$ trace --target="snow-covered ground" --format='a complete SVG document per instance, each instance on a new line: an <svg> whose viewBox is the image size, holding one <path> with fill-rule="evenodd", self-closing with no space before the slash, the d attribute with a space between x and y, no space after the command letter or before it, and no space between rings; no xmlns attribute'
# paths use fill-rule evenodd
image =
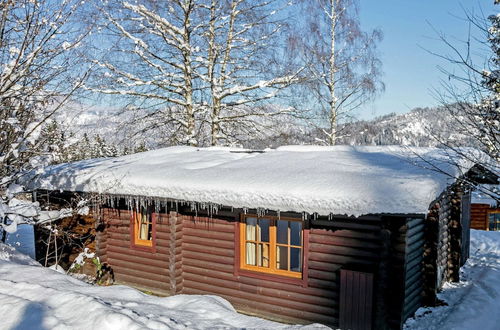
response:
<svg viewBox="0 0 500 330"><path fill-rule="evenodd" d="M13 247L18 251L34 259L35 259L34 233L34 229L32 225L27 224L23 224L19 226L18 225L16 233L8 234L7 237L6 244Z"/></svg>
<svg viewBox="0 0 500 330"><path fill-rule="evenodd" d="M151 296L125 286L98 287L87 284L71 277L41 266L34 260L18 252L14 248L0 243L0 329L149 329L231 329L235 328L258 329L310 329L327 328L321 325L295 326L282 324L240 314L225 300L217 296L181 295L166 298Z"/></svg>
<svg viewBox="0 0 500 330"><path fill-rule="evenodd" d="M470 257L461 271L461 283L447 283L438 297L449 305L432 308L421 308L416 312L416 317L408 320L405 325L405 330L431 330L436 329L473 330L477 329L484 330L491 330L500 329L500 232L491 232L475 230L471 230L471 238Z"/></svg>
<svg viewBox="0 0 500 330"><path fill-rule="evenodd" d="M136 290L125 286L98 287L89 285L71 277L43 267L30 258L16 251L12 247L0 245L0 329L135 329L146 328L199 329L241 328L254 329L308 329L321 328L321 325L295 326L281 324L236 313L232 306L224 299L214 296L182 295L164 298L147 295ZM500 303L500 232L471 231L471 256L462 270L462 282L454 284L447 284L439 297L449 305L432 308L422 308L417 311L416 317L408 320L405 325L405 330L421 330L444 329L471 330L475 329L488 330L499 329L500 319L499 307Z"/></svg>

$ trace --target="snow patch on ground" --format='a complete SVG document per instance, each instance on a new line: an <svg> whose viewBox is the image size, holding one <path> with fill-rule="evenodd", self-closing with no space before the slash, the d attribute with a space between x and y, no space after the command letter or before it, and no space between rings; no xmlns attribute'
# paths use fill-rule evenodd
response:
<svg viewBox="0 0 500 330"><path fill-rule="evenodd" d="M124 329L128 330L149 328L150 329L319 329L327 327L316 324L307 326L293 325L286 325L237 313L228 301L216 296L204 295L180 295L166 298L151 296L125 286L98 287L90 285L66 275L42 266L30 258L17 252L14 248L0 243L0 303L0 329Z"/></svg>
<svg viewBox="0 0 500 330"><path fill-rule="evenodd" d="M437 296L449 305L432 308L420 308L416 313L415 317L406 321L404 330L433 330L444 329L467 330L475 329L488 330L495 330L500 328L500 232L494 232L471 230L470 258L461 270L461 281L457 283L446 283L442 292Z"/></svg>

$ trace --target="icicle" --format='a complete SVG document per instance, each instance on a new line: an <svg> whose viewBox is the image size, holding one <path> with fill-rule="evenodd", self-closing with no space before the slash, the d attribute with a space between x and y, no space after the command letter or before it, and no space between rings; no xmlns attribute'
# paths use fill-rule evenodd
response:
<svg viewBox="0 0 500 330"><path fill-rule="evenodd" d="M278 220L282 220L280 218L280 210L277 210L277 214Z"/></svg>
<svg viewBox="0 0 500 330"><path fill-rule="evenodd" d="M243 211L245 215L247 214L248 210L248 208L244 207L243 206Z"/></svg>

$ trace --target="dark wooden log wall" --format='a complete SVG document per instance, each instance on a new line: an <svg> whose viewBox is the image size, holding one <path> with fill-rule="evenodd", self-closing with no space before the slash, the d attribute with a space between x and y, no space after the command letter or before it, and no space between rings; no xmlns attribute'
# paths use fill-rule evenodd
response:
<svg viewBox="0 0 500 330"><path fill-rule="evenodd" d="M409 218L404 229L405 242L404 285L404 298L402 302L403 309L401 319L402 323L409 317L414 314L417 309L422 305L423 281L423 267L424 245L425 241L424 232L424 218Z"/></svg>
<svg viewBox="0 0 500 330"><path fill-rule="evenodd" d="M488 204L471 204L471 228L473 229L484 230L488 230L488 210L490 209L490 205Z"/></svg>
<svg viewBox="0 0 500 330"><path fill-rule="evenodd" d="M465 263L466 257L462 258L462 253L468 249L462 245L468 242L462 242L463 238L468 236L470 228L462 226L462 199L463 191L461 186L457 184L449 188L431 208L425 220L425 224L424 266L425 271L424 280L424 303L428 305L435 305L437 302L436 293L441 288L445 281L459 281L459 271L461 264Z"/></svg>
<svg viewBox="0 0 500 330"><path fill-rule="evenodd" d="M238 271L236 251L239 213L231 212L217 218L190 215L173 212L157 215L155 253L131 248L130 225L131 211L106 208L101 211L105 230L97 233L97 245L101 259L114 269L115 281L163 295L181 294L216 294L230 301L236 309L245 313L263 316L273 320L297 323L318 322L337 327L339 323L340 285L340 269L374 273L373 302L373 324L376 329L399 329L404 321L418 304L416 293L419 273L416 269L420 257L423 225L421 220L408 220L403 217L394 217L367 216L360 218L317 219L308 221L308 244L306 281L297 282L283 281L282 277L262 276ZM402 309L405 301L411 303L410 308Z"/></svg>
<svg viewBox="0 0 500 330"><path fill-rule="evenodd" d="M308 271L306 288L300 284L284 283L281 278L264 279L242 274L235 275L235 232L237 224L236 219L228 220L187 216L183 216L183 240L182 244L183 262L183 293L194 294L217 294L229 300L238 310L251 314L262 315L275 320L298 323L311 322L319 322L330 325L338 325L340 269L344 267L353 268L365 268L375 269L378 263L380 246L379 235L373 232L360 232L352 229L310 228L309 235ZM362 228L369 231L380 227L373 223L351 221L346 226ZM342 228L342 223L337 221L336 226Z"/></svg>
<svg viewBox="0 0 500 330"><path fill-rule="evenodd" d="M172 290L170 282L171 271L169 266L171 245L170 244L170 225L169 216L164 214L158 215L156 222L156 247L154 252L144 249L132 248L130 235L131 211L119 209L103 208L102 215L106 228L106 233L99 236L98 245L100 250L99 254L103 261L107 262L112 268L114 272L115 281L119 283L131 285L140 289L153 292L162 295L170 295ZM177 276L181 276L180 268L174 270Z"/></svg>
<svg viewBox="0 0 500 330"><path fill-rule="evenodd" d="M383 216L383 232L387 238L387 255L381 257L380 268L376 284L385 286L385 290L380 294L384 298L386 321L376 323L376 329L400 329L407 318L413 314L415 306L420 307L422 302L416 297L420 294L418 286L422 281L422 270L423 244L423 232L424 226L419 224L423 222L423 218L399 216ZM407 309L406 303L413 303L412 307Z"/></svg>

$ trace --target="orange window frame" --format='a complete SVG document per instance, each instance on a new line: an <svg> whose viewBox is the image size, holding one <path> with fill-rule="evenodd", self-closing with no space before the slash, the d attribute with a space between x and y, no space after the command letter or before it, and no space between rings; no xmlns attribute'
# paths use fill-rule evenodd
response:
<svg viewBox="0 0 500 330"><path fill-rule="evenodd" d="M156 243L156 215L151 208L144 208L139 211L135 210L132 212L131 223L131 242L133 247L146 249L149 251L154 251ZM146 224L151 225L151 240L145 240L140 238L140 232L141 220L145 212L148 220Z"/></svg>
<svg viewBox="0 0 500 330"><path fill-rule="evenodd" d="M253 215L243 215L239 224L239 251L240 269L256 272L289 277L298 279L302 279L305 267L304 256L304 235L305 233L304 224L301 219L270 216L260 217ZM257 242L255 241L246 239L246 218L266 219L270 219L269 236L269 267L248 265L246 262L246 242ZM300 248L300 264L301 262L300 272L279 269L277 266L277 253L276 251L278 246L285 246L289 248ZM301 237L301 245L299 246L291 244L290 235L290 231L288 231L288 244L277 243L277 220L302 222ZM290 253L289 251L287 264L290 265Z"/></svg>

